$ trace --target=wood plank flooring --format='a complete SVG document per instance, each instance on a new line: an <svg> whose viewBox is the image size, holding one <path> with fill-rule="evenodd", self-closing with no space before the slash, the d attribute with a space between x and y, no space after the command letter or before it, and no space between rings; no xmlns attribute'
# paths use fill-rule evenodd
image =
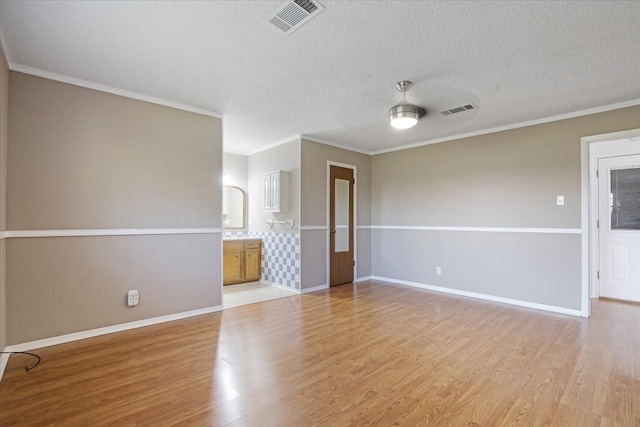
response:
<svg viewBox="0 0 640 427"><path fill-rule="evenodd" d="M611 301L594 301L592 319L581 319L377 282L365 282L355 285L343 285L324 291L259 303L207 315L37 350L43 361L38 367L26 373L24 367L31 357L12 355L0 385L0 425L5 426L174 426L349 426L353 425L452 426L640 426L640 306Z"/></svg>

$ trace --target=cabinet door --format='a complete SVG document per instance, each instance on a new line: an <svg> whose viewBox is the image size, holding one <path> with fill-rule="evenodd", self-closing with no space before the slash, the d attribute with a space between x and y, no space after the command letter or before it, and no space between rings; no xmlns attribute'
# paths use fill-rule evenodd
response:
<svg viewBox="0 0 640 427"><path fill-rule="evenodd" d="M271 179L271 175L263 175L263 210L267 211L271 209L272 200Z"/></svg>
<svg viewBox="0 0 640 427"><path fill-rule="evenodd" d="M223 255L223 285L225 285L242 282L244 279L243 252L225 252Z"/></svg>
<svg viewBox="0 0 640 427"><path fill-rule="evenodd" d="M276 171L274 172L263 174L263 212L288 212L289 208L289 173L286 171Z"/></svg>
<svg viewBox="0 0 640 427"><path fill-rule="evenodd" d="M261 276L261 253L260 249L245 249L245 281L259 281Z"/></svg>
<svg viewBox="0 0 640 427"><path fill-rule="evenodd" d="M279 173L272 173L270 176L271 199L271 203L270 208L274 211L278 212L280 209L280 190Z"/></svg>

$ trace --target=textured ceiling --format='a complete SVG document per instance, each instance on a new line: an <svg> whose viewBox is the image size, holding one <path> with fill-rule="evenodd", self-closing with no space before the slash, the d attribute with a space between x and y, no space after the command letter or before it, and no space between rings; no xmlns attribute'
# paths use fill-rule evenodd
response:
<svg viewBox="0 0 640 427"><path fill-rule="evenodd" d="M12 68L19 70L27 67L224 114L224 150L247 153L299 135L371 152L619 103L640 103L640 1L547 2L543 1L474 2L362 1L319 1L327 9L288 37L269 26L265 21L281 2L257 1L124 1L0 1L0 33ZM387 110L401 99L394 82L405 79L415 82L407 99L429 111L415 128L401 132L388 125ZM472 102L480 108L452 116L441 116L440 110Z"/></svg>

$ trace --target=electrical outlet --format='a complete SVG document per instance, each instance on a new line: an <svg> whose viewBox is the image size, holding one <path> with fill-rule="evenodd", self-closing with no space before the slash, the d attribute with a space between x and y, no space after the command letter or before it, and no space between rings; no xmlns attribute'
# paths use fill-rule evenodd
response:
<svg viewBox="0 0 640 427"><path fill-rule="evenodd" d="M127 303L129 307L137 306L139 303L139 294L137 290L129 290L128 293Z"/></svg>
<svg viewBox="0 0 640 427"><path fill-rule="evenodd" d="M441 275L442 271L441 272L441 267L436 267L436 275Z"/></svg>

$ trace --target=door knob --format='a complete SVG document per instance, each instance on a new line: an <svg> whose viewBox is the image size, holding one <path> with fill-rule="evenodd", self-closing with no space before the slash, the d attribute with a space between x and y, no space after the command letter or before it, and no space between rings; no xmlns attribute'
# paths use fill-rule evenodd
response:
<svg viewBox="0 0 640 427"><path fill-rule="evenodd" d="M330 230L331 233L335 234L336 232L336 230Z"/></svg>

